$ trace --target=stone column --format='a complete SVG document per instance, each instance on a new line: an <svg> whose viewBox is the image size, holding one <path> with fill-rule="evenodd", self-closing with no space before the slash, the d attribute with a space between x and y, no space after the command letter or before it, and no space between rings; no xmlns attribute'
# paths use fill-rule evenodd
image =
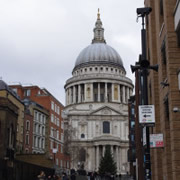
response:
<svg viewBox="0 0 180 180"><path fill-rule="evenodd" d="M105 154L105 145L103 145L103 158Z"/></svg>
<svg viewBox="0 0 180 180"><path fill-rule="evenodd" d="M117 172L119 172L119 157L118 148L120 147L116 146L116 158L117 168Z"/></svg>
<svg viewBox="0 0 180 180"><path fill-rule="evenodd" d="M122 166L122 155L121 148L119 148L119 158L120 156L119 161L119 166L120 172L121 174Z"/></svg>
<svg viewBox="0 0 180 180"><path fill-rule="evenodd" d="M73 103L76 103L76 88L77 87L73 86Z"/></svg>
<svg viewBox="0 0 180 180"><path fill-rule="evenodd" d="M127 103L129 98L130 97L129 92L129 87L127 87Z"/></svg>
<svg viewBox="0 0 180 180"><path fill-rule="evenodd" d="M120 102L120 85L118 85L118 102Z"/></svg>
<svg viewBox="0 0 180 180"><path fill-rule="evenodd" d="M99 166L99 146L96 146L96 170L98 170Z"/></svg>
<svg viewBox="0 0 180 180"><path fill-rule="evenodd" d="M96 151L95 146L94 147L93 145L92 150L90 158L92 161L90 169L93 170L97 169L96 168L96 164L94 163L96 162L95 159L96 161L96 156L95 151L96 153L95 149Z"/></svg>
<svg viewBox="0 0 180 180"><path fill-rule="evenodd" d="M123 84L123 103L125 103L125 86Z"/></svg>
<svg viewBox="0 0 180 180"><path fill-rule="evenodd" d="M72 87L70 87L70 104L74 103L73 102L73 101L72 97L73 99L72 94L73 96L72 92L73 94L72 90L73 92Z"/></svg>
<svg viewBox="0 0 180 180"><path fill-rule="evenodd" d="M66 105L68 105L68 93L66 88Z"/></svg>
<svg viewBox="0 0 180 180"><path fill-rule="evenodd" d="M107 83L105 83L105 102L108 102L107 95Z"/></svg>
<svg viewBox="0 0 180 180"><path fill-rule="evenodd" d="M100 102L100 83L98 83L98 102Z"/></svg>
<svg viewBox="0 0 180 180"><path fill-rule="evenodd" d="M71 104L71 88L68 88L68 93L69 91L68 96L69 103L67 104Z"/></svg>
<svg viewBox="0 0 180 180"><path fill-rule="evenodd" d="M82 102L81 101L81 85L79 83L78 88L78 103Z"/></svg>
<svg viewBox="0 0 180 180"><path fill-rule="evenodd" d="M88 101L87 100L87 84L84 84L84 102Z"/></svg>
<svg viewBox="0 0 180 180"><path fill-rule="evenodd" d="M111 144L111 152L113 157L114 157L113 146Z"/></svg>
<svg viewBox="0 0 180 180"><path fill-rule="evenodd" d="M111 89L112 93L112 98L111 96L112 99L112 103L114 100L114 84L112 83Z"/></svg>
<svg viewBox="0 0 180 180"><path fill-rule="evenodd" d="M132 96L132 89L130 87L130 96Z"/></svg>
<svg viewBox="0 0 180 180"><path fill-rule="evenodd" d="M93 82L91 85L91 101L93 101Z"/></svg>

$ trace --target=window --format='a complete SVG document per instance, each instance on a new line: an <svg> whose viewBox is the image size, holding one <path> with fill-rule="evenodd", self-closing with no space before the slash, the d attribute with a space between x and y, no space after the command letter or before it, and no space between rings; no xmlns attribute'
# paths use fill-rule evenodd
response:
<svg viewBox="0 0 180 180"><path fill-rule="evenodd" d="M161 53L163 64L166 64L166 45L165 40L163 40L161 48Z"/></svg>
<svg viewBox="0 0 180 180"><path fill-rule="evenodd" d="M55 103L55 112L57 112L57 105Z"/></svg>
<svg viewBox="0 0 180 180"><path fill-rule="evenodd" d="M61 169L63 166L63 162L64 161L60 160L60 165Z"/></svg>
<svg viewBox="0 0 180 180"><path fill-rule="evenodd" d="M12 88L12 89L16 94L17 92L17 88Z"/></svg>
<svg viewBox="0 0 180 180"><path fill-rule="evenodd" d="M37 112L35 111L34 115L34 119L37 120Z"/></svg>
<svg viewBox="0 0 180 180"><path fill-rule="evenodd" d="M51 122L54 122L54 116L55 115L51 114Z"/></svg>
<svg viewBox="0 0 180 180"><path fill-rule="evenodd" d="M41 148L41 140L39 136L38 141L38 147Z"/></svg>
<svg viewBox="0 0 180 180"><path fill-rule="evenodd" d="M61 122L61 129L64 129L64 124L65 123Z"/></svg>
<svg viewBox="0 0 180 180"><path fill-rule="evenodd" d="M51 136L52 138L54 134L53 133L54 131L52 126L51 129Z"/></svg>
<svg viewBox="0 0 180 180"><path fill-rule="evenodd" d="M57 129L57 139L59 139L59 131Z"/></svg>
<svg viewBox="0 0 180 180"><path fill-rule="evenodd" d="M56 125L56 116L54 114L54 122Z"/></svg>
<svg viewBox="0 0 180 180"><path fill-rule="evenodd" d="M41 125L39 125L38 129L38 133L41 134Z"/></svg>
<svg viewBox="0 0 180 180"><path fill-rule="evenodd" d="M43 125L42 130L42 135L45 135L45 129Z"/></svg>
<svg viewBox="0 0 180 180"><path fill-rule="evenodd" d="M41 148L44 149L44 139L42 139L41 142Z"/></svg>
<svg viewBox="0 0 180 180"><path fill-rule="evenodd" d="M29 89L25 89L24 92L24 96L30 96L31 94L31 90Z"/></svg>
<svg viewBox="0 0 180 180"><path fill-rule="evenodd" d="M51 109L54 110L54 103L55 102L51 101Z"/></svg>
<svg viewBox="0 0 180 180"><path fill-rule="evenodd" d="M61 145L61 153L63 153L63 145Z"/></svg>
<svg viewBox="0 0 180 180"><path fill-rule="evenodd" d="M131 114L134 115L135 113L135 109L133 107L131 110Z"/></svg>
<svg viewBox="0 0 180 180"><path fill-rule="evenodd" d="M166 97L164 99L164 104L165 114L168 121L169 119L169 104L168 95L166 95Z"/></svg>
<svg viewBox="0 0 180 180"><path fill-rule="evenodd" d="M131 121L131 127L132 129L135 125L135 121Z"/></svg>
<svg viewBox="0 0 180 180"><path fill-rule="evenodd" d="M41 121L41 113L39 113L39 119L38 119L40 123Z"/></svg>
<svg viewBox="0 0 180 180"><path fill-rule="evenodd" d="M61 141L64 142L64 136L62 132L61 135Z"/></svg>
<svg viewBox="0 0 180 180"><path fill-rule="evenodd" d="M26 122L26 130L28 130L29 132L30 128L30 121L28 119Z"/></svg>
<svg viewBox="0 0 180 180"><path fill-rule="evenodd" d="M61 107L57 106L57 113L59 116L60 112L60 108Z"/></svg>
<svg viewBox="0 0 180 180"><path fill-rule="evenodd" d="M85 135L83 134L81 134L81 138L85 138Z"/></svg>
<svg viewBox="0 0 180 180"><path fill-rule="evenodd" d="M163 0L160 0L160 15L164 16L163 15L164 13L163 10Z"/></svg>
<svg viewBox="0 0 180 180"><path fill-rule="evenodd" d="M53 141L50 141L50 148L53 149Z"/></svg>
<svg viewBox="0 0 180 180"><path fill-rule="evenodd" d="M57 126L59 126L59 118L57 118Z"/></svg>
<svg viewBox="0 0 180 180"><path fill-rule="evenodd" d="M110 123L108 121L104 121L103 124L103 133L110 133Z"/></svg>

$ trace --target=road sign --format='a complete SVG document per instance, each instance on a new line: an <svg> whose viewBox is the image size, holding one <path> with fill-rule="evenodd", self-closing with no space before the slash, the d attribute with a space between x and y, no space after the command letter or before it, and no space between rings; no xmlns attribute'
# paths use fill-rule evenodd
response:
<svg viewBox="0 0 180 180"><path fill-rule="evenodd" d="M150 147L153 148L157 148L164 147L163 138L163 134L150 134Z"/></svg>
<svg viewBox="0 0 180 180"><path fill-rule="evenodd" d="M154 124L155 122L155 116L154 109L154 105L139 105L139 123L144 124Z"/></svg>

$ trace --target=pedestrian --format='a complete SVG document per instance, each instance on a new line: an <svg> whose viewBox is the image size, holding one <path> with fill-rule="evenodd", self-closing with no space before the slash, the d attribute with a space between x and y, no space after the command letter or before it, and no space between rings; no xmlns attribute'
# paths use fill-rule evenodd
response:
<svg viewBox="0 0 180 180"><path fill-rule="evenodd" d="M63 173L62 178L62 180L68 180L67 174L65 173Z"/></svg>
<svg viewBox="0 0 180 180"><path fill-rule="evenodd" d="M47 180L46 177L46 176L44 172L45 171L40 171L40 173L37 177L37 180Z"/></svg>

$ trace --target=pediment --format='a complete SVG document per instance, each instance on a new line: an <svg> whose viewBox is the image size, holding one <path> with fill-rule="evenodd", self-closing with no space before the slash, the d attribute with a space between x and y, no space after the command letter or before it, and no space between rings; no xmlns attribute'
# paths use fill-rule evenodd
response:
<svg viewBox="0 0 180 180"><path fill-rule="evenodd" d="M103 116L112 115L122 115L121 112L118 111L108 106L104 106L102 107L97 109L91 112L90 115L102 115L100 116L105 115Z"/></svg>

